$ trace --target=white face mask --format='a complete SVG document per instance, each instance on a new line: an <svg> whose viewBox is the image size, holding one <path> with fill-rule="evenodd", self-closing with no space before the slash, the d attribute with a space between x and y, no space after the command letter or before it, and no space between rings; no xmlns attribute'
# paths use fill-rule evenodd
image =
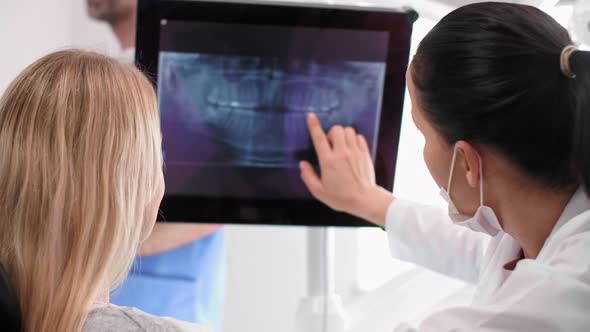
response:
<svg viewBox="0 0 590 332"><path fill-rule="evenodd" d="M445 190L442 186L440 194L444 200L448 202L448 215L455 224L470 228L475 231L484 233L493 236L497 235L501 231L503 231L497 218L493 210L489 207L484 205L483 190L483 169L481 159L478 154L479 162L479 170L480 177L479 181L480 193L480 205L474 216L470 217L465 215L460 214L450 196L451 182L454 170L457 149L455 147L453 155L447 190Z"/></svg>

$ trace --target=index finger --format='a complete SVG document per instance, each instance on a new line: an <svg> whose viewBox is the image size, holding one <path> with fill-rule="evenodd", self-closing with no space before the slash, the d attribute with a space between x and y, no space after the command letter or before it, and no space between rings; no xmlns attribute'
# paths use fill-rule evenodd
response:
<svg viewBox="0 0 590 332"><path fill-rule="evenodd" d="M317 116L313 113L309 113L307 117L307 123L310 133L312 141L320 162L321 163L332 151L329 143L325 133L321 126L320 122Z"/></svg>

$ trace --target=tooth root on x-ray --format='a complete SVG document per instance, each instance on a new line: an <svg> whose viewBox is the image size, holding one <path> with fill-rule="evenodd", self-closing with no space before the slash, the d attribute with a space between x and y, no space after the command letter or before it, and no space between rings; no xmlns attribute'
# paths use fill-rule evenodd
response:
<svg viewBox="0 0 590 332"><path fill-rule="evenodd" d="M241 105L241 101L239 97L239 90L238 92L239 86L239 81L235 80L234 80L229 84L227 85L229 97L228 99L230 107L238 108L242 107Z"/></svg>
<svg viewBox="0 0 590 332"><path fill-rule="evenodd" d="M308 86L302 82L294 83L290 84L285 101L285 106L292 111L305 112L327 112L336 108L339 104L338 97L333 87L316 82L310 81Z"/></svg>
<svg viewBox="0 0 590 332"><path fill-rule="evenodd" d="M251 108L255 108L260 106L261 105L260 100L262 93L261 94L261 89L263 89L261 80L257 79L253 79L255 80L250 80L245 82L245 85L247 93L246 94L248 102L251 104Z"/></svg>
<svg viewBox="0 0 590 332"><path fill-rule="evenodd" d="M217 101L219 93L219 88L214 86L207 96L207 101L208 103L213 105L217 105Z"/></svg>
<svg viewBox="0 0 590 332"><path fill-rule="evenodd" d="M313 89L312 92L312 98L311 102L314 107L316 112L322 112L330 110L330 105L326 103L325 95L330 94L329 90L325 89Z"/></svg>
<svg viewBox="0 0 590 332"><path fill-rule="evenodd" d="M240 107L251 109L256 107L258 98L257 94L256 87L253 80L241 80L238 86L237 97L240 102Z"/></svg>
<svg viewBox="0 0 590 332"><path fill-rule="evenodd" d="M245 79L246 80L233 81L213 88L207 97L207 101L209 104L223 106L230 106L236 108L246 108L250 109L258 107L261 105L260 99L261 99L259 91L260 87L259 80Z"/></svg>
<svg viewBox="0 0 590 332"><path fill-rule="evenodd" d="M329 110L337 108L340 106L340 99L336 91L329 91L326 95L326 104L327 110Z"/></svg>

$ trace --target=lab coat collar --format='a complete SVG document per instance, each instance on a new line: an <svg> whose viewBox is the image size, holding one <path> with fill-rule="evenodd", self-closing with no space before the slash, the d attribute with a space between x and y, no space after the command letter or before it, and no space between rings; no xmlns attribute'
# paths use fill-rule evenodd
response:
<svg viewBox="0 0 590 332"><path fill-rule="evenodd" d="M590 199L587 194L583 187L579 187L570 200L566 206L562 214L558 220L550 236L557 232L566 222L570 220L584 212L590 209Z"/></svg>
<svg viewBox="0 0 590 332"><path fill-rule="evenodd" d="M537 259L541 259L548 253L552 251L553 247L557 245L566 238L576 233L579 233L585 230L590 230L590 218L576 218L578 216L590 210L590 198L583 187L579 187L570 200L564 209L564 210L546 241ZM570 222L575 218L575 222Z"/></svg>
<svg viewBox="0 0 590 332"><path fill-rule="evenodd" d="M575 227L578 225L572 225L571 230L563 227L564 225L577 216L589 210L590 210L590 199L585 191L582 187L579 187L569 200L548 238L547 238L543 247L537 258L538 259L544 257L543 253L550 251L553 246L563 238L571 235L571 233L579 231L579 227ZM504 264L504 270L513 271L519 261L525 258L522 249L519 249L518 253L518 257Z"/></svg>

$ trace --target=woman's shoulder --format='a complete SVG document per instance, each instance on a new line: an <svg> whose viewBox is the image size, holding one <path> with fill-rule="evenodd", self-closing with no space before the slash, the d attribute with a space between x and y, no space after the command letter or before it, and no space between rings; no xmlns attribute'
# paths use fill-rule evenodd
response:
<svg viewBox="0 0 590 332"><path fill-rule="evenodd" d="M122 307L110 304L95 304L88 316L83 328L83 332L103 332L108 331L131 332L141 332L145 331L154 332L212 332L212 330L205 327L190 323L175 320L171 318L154 316L137 309L129 307Z"/></svg>

